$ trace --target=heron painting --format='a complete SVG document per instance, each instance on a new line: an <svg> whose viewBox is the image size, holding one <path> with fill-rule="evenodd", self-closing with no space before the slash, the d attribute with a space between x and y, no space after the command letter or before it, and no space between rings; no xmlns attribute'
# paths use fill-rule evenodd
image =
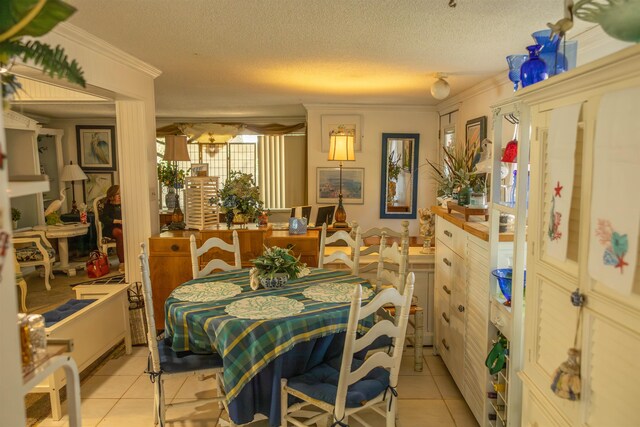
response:
<svg viewBox="0 0 640 427"><path fill-rule="evenodd" d="M115 149L115 128L112 126L76 126L76 130L78 150L78 162L81 167L87 169L116 170Z"/></svg>
<svg viewBox="0 0 640 427"><path fill-rule="evenodd" d="M85 202L88 206L92 206L94 198L106 195L108 188L114 184L113 175L111 172L105 173L98 173L86 172L87 180L83 181L84 191L84 198Z"/></svg>

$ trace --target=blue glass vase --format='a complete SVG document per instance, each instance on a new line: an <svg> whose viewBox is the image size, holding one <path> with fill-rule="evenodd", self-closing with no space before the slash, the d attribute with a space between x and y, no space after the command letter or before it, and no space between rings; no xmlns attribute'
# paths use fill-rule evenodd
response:
<svg viewBox="0 0 640 427"><path fill-rule="evenodd" d="M514 91L518 90L518 85L520 81L520 69L523 63L528 59L528 55L520 54L515 55L510 55L506 57L509 68L508 78L514 83Z"/></svg>
<svg viewBox="0 0 640 427"><path fill-rule="evenodd" d="M538 53L541 46L536 44L527 47L529 54L529 59L522 64L521 69L520 79L523 87L525 87L548 78L547 68L545 62L539 58Z"/></svg>
<svg viewBox="0 0 640 427"><path fill-rule="evenodd" d="M568 70L567 58L564 55L559 48L561 40L559 36L555 33L552 38L550 29L535 31L532 35L537 44L541 46L539 53L539 57L546 63L548 76L551 76L562 73Z"/></svg>

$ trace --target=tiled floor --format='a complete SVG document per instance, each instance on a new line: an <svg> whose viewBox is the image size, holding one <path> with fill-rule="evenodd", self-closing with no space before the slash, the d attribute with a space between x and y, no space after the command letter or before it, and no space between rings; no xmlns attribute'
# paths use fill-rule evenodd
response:
<svg viewBox="0 0 640 427"><path fill-rule="evenodd" d="M153 427L153 388L148 376L143 373L147 362L147 347L135 346L132 354L109 360L81 384L82 427ZM423 427L478 426L473 416L440 358L432 355L430 347L424 349L424 372L418 373L413 370L413 349L407 349L404 354L398 389L399 395L399 427ZM84 272L76 278L69 278L61 274L51 282L52 290L47 292L44 288L43 281L36 273L27 276L29 290L27 304L31 311L42 312L73 297L70 282L87 280ZM221 412L216 403L196 401L192 404L171 408L167 412L167 427L214 427ZM198 381L195 377L173 378L165 382L166 400L176 402L211 397L215 391L211 380ZM44 427L69 425L66 414L59 422L48 418L36 425ZM366 420L376 426L385 426L381 417L372 413L365 416ZM262 427L268 425L265 420L251 423L251 427ZM361 427L358 423L351 421L350 427Z"/></svg>

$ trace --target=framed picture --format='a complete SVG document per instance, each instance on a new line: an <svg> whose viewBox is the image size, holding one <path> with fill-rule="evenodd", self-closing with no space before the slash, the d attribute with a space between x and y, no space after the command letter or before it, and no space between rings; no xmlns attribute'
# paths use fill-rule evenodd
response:
<svg viewBox="0 0 640 427"><path fill-rule="evenodd" d="M78 158L78 163L82 169L96 169L108 171L116 171L115 126L98 126L76 125L76 134Z"/></svg>
<svg viewBox="0 0 640 427"><path fill-rule="evenodd" d="M332 131L337 131L341 126L348 130L354 130L354 147L355 151L361 151L362 119L360 115L321 115L321 122L322 135L321 144L321 152L329 152L330 144L329 136Z"/></svg>
<svg viewBox="0 0 640 427"><path fill-rule="evenodd" d="M467 149L472 149L480 144L481 141L486 138L486 134L487 120L486 116L482 116L468 121L466 123L466 145Z"/></svg>
<svg viewBox="0 0 640 427"><path fill-rule="evenodd" d="M324 168L318 167L317 169L317 181L316 200L318 204L337 204L340 191L340 168ZM364 204L364 168L342 168L342 192L344 204Z"/></svg>
<svg viewBox="0 0 640 427"><path fill-rule="evenodd" d="M83 186L84 200L88 207L92 207L94 199L106 195L107 190L114 184L113 172L84 172L87 176L87 180L83 181Z"/></svg>
<svg viewBox="0 0 640 427"><path fill-rule="evenodd" d="M191 176L208 176L208 164L204 163L192 163L191 166Z"/></svg>

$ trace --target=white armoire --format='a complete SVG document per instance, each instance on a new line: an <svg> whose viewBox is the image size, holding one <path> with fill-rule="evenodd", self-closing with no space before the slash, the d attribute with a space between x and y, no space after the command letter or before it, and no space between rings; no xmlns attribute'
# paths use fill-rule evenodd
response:
<svg viewBox="0 0 640 427"><path fill-rule="evenodd" d="M522 382L522 426L636 426L640 425L640 295L640 272L636 271L631 293L618 292L591 278L588 265L590 237L594 156L594 138L598 125L599 103L606 94L640 87L640 45L636 45L566 73L527 88L516 96L529 110L531 122L531 171L527 237L527 276L523 368L518 374ZM549 231L553 194L552 186L547 183L549 172L548 137L553 110L576 104L582 104L577 124L577 135L574 159L573 187L567 236L566 261L561 261L549 254ZM558 398L550 389L554 371L567 357L567 350L573 346L579 311L571 302L570 295L577 289L585 298L577 347L581 350L582 393L579 400L573 401ZM609 209L624 209L625 200L620 200ZM640 134L635 141L640 156ZM628 197L640 197L637 192Z"/></svg>

